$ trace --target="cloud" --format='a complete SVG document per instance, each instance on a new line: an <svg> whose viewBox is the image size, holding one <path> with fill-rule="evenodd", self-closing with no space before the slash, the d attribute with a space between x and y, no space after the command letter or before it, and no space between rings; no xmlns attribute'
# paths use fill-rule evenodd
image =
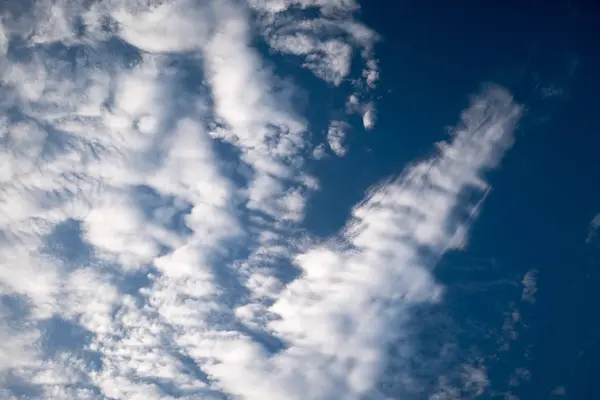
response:
<svg viewBox="0 0 600 400"><path fill-rule="evenodd" d="M562 386L558 386L552 390L550 394L553 396L565 396L566 394L566 389Z"/></svg>
<svg viewBox="0 0 600 400"><path fill-rule="evenodd" d="M404 174L374 187L357 207L342 232L320 243L300 226L311 194L319 183L305 171L304 158L320 146L310 142L309 124L293 101L299 88L255 47L255 28L273 52L298 56L300 68L307 68L323 86L347 90L352 104L348 111L362 113L365 129L373 128L376 108L369 97L378 80L378 67L372 52L377 35L353 18L358 7L353 1L252 1L247 5L231 1L122 2L109 0L92 4L59 1L26 7L19 19L3 25L0 46L4 50L0 130L3 146L0 197L0 290L0 378L6 397L152 399L184 398L311 399L357 398L378 394L378 384L387 362L387 345L402 338L407 355L412 349L411 323L414 308L443 300L443 289L430 272L438 258L464 240L476 204L464 203L462 193L469 190L486 193L485 171L495 168L509 146L521 109L504 89L490 85L474 97L450 140L431 159L414 164ZM328 145L340 156L347 124L331 120ZM477 392L486 385L483 374L465 367L468 383ZM354 54L362 61L357 76L352 76Z"/></svg>
<svg viewBox="0 0 600 400"><path fill-rule="evenodd" d="M0 20L0 55L4 56L6 53L8 49L8 39L5 32L3 24L2 24Z"/></svg>
<svg viewBox="0 0 600 400"><path fill-rule="evenodd" d="M286 55L300 58L301 66L309 70L317 77L335 86L352 85L353 91L348 97L348 102L353 102L353 107L346 107L350 113L359 113L367 116L365 127L370 130L374 124L375 110L372 103L372 91L376 88L379 81L379 62L374 56L374 46L379 40L379 34L356 20L351 16L360 9L356 1L318 1L250 0L250 5L259 15L258 22L261 26L260 33L271 49ZM352 76L352 70L357 58L361 60L360 76ZM314 9L315 13L298 12Z"/></svg>
<svg viewBox="0 0 600 400"><path fill-rule="evenodd" d="M522 300L533 303L535 300L535 296L537 292L537 270L529 270L525 275L522 282L523 287Z"/></svg>
<svg viewBox="0 0 600 400"><path fill-rule="evenodd" d="M353 1L274 1L254 0L250 2L255 10L261 13L260 22L264 24L263 35L271 47L281 52L302 57L305 61L301 64L320 78L336 86L341 84L350 73L353 54L356 50L365 62L361 78L368 87L374 87L378 77L378 68L376 60L372 58L373 46L378 39L378 35L367 27L348 18L359 6ZM318 16L298 19L297 7L303 9L318 6Z"/></svg>
<svg viewBox="0 0 600 400"><path fill-rule="evenodd" d="M590 223L588 230L588 234L586 239L586 243L589 243L593 241L597 234L598 228L600 228L600 214L597 214L592 220Z"/></svg>
<svg viewBox="0 0 600 400"><path fill-rule="evenodd" d="M374 128L376 121L376 114L375 110L372 105L368 105L365 110L363 116L363 123L364 127L366 130L370 130Z"/></svg>
<svg viewBox="0 0 600 400"><path fill-rule="evenodd" d="M327 134L327 140L330 148L338 157L342 157L346 154L347 150L344 146L344 143L347 132L350 128L348 124L342 121L332 121L329 126Z"/></svg>
<svg viewBox="0 0 600 400"><path fill-rule="evenodd" d="M348 97L346 104L346 109L348 113L356 113L362 116L363 127L367 130L373 129L376 123L377 115L375 106L373 102L367 102L361 101L360 95L358 93L354 93Z"/></svg>
<svg viewBox="0 0 600 400"><path fill-rule="evenodd" d="M112 14L115 21L120 27L119 36L144 52L173 53L197 50L204 45L215 28L211 17L212 11L210 6L203 5L199 6L190 1L184 1L163 2L156 6L141 10L127 10L123 8L114 10Z"/></svg>
<svg viewBox="0 0 600 400"><path fill-rule="evenodd" d="M469 207L459 202L461 190L486 187L481 175L482 171L496 165L502 152L512 143L511 133L521 110L502 89L492 88L473 100L473 105L463 116L464 126L458 128L454 140L445 146L441 154L433 160L416 164L403 176L374 190L364 203L356 207L346 229L336 239L306 250L295 257L303 276L288 285L268 310L273 316L267 327L287 343L287 348L271 358L263 373L269 373L264 388L253 384L254 377L245 375L245 371L255 369L256 361L264 357L243 341L238 344L250 353L242 359L235 359L235 365L222 364L212 372L230 392L250 398L258 398L279 392L286 398L360 398L374 389L385 362L387 345L403 333L403 324L415 305L439 301L443 290L434 280L430 272L432 266L421 254L423 247L438 257L450 248L462 222L454 220L457 207Z"/></svg>
<svg viewBox="0 0 600 400"><path fill-rule="evenodd" d="M317 160L320 160L326 157L327 157L327 152L324 144L320 144L313 149L312 153L312 157Z"/></svg>

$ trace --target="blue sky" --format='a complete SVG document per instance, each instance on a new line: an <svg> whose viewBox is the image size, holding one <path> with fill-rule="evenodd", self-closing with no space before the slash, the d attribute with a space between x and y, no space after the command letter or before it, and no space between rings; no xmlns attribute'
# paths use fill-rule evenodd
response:
<svg viewBox="0 0 600 400"><path fill-rule="evenodd" d="M355 2L351 0L145 1L110 0L87 2L61 1L8 4L0 8L0 166L0 399L337 399L594 398L592 367L598 352L599 327L595 322L600 197L597 162L597 44L590 39L597 11L576 2L524 6L504 2L482 7L465 2L446 9L437 2Z"/></svg>

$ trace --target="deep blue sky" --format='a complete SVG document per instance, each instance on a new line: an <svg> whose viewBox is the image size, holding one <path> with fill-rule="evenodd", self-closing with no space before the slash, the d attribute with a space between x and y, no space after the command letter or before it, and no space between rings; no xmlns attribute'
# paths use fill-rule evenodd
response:
<svg viewBox="0 0 600 400"><path fill-rule="evenodd" d="M511 392L525 399L546 399L557 385L566 387L566 399L600 399L600 392L595 383L595 366L600 360L600 323L598 317L600 274L600 245L585 243L589 222L600 210L600 169L597 156L600 149L600 125L598 119L600 84L600 12L594 6L574 1L550 2L452 2L452 7L433 1L396 2L375 0L364 2L362 18L384 37L377 49L383 71L379 104L379 124L375 132L351 136L348 157L327 163L320 170L324 190L315 195L314 209L320 211L308 215L307 226L328 235L344 222L351 206L361 199L364 190L375 181L398 172L413 160L431 154L431 143L445 138L444 127L454 124L459 111L467 105L469 95L484 81L491 81L506 85L527 108L514 146L490 180L494 189L472 231L468 250L445 259L437 269L441 280L448 284L451 313L463 328L475 323L492 329L501 324L503 308L515 295L514 285L502 285L504 281L518 283L528 269L539 271L537 303L521 310L526 326L513 349L491 367L492 388L507 387L508 375L517 367L528 367L533 377ZM552 85L564 91L562 95L543 99L542 89ZM492 349L493 343L482 337L478 347ZM465 280L482 290L464 290ZM321 214L327 212L326 224Z"/></svg>

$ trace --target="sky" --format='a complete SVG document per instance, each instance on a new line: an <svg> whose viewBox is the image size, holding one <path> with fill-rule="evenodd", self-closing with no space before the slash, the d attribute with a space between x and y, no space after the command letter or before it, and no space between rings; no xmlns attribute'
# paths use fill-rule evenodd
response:
<svg viewBox="0 0 600 400"><path fill-rule="evenodd" d="M8 0L0 8L0 399L258 399L365 400L406 399L590 399L598 395L593 373L600 353L600 328L595 317L600 256L600 169L595 161L598 147L598 44L593 39L599 12L588 4L571 1L542 4L458 2L451 7L442 2L326 0L57 0L42 2Z"/></svg>

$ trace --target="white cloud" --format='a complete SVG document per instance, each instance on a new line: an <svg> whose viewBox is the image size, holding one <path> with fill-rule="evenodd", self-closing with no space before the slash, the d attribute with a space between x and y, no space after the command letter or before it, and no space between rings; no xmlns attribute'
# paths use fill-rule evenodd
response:
<svg viewBox="0 0 600 400"><path fill-rule="evenodd" d="M588 230L588 235L586 239L586 243L590 243L597 235L598 230L600 227L600 214L597 214L592 220L590 223Z"/></svg>
<svg viewBox="0 0 600 400"><path fill-rule="evenodd" d="M39 3L35 5L36 9L36 19L44 22L37 25L33 35L30 40L34 43L41 44L64 41L73 41L75 36L71 26L73 23L72 19L73 15L70 12L70 7L65 7L66 2L62 1L50 2Z"/></svg>
<svg viewBox="0 0 600 400"><path fill-rule="evenodd" d="M523 289L522 296L522 300L533 303L535 302L535 298L537 291L537 270L529 270L525 275L522 281Z"/></svg>
<svg viewBox="0 0 600 400"><path fill-rule="evenodd" d="M1 303L0 379L16 376L46 398L116 398L141 399L242 397L249 399L358 399L375 391L386 362L386 345L402 336L409 353L412 339L406 328L414 306L440 301L443 292L421 252L425 249L438 257L457 245L456 236L465 234L471 221L458 221L457 209L469 210L477 205L460 203L461 190L486 190L483 172L494 167L512 141L512 131L521 111L505 90L492 86L474 98L454 136L434 159L416 164L403 175L373 189L363 203L355 207L346 227L335 237L320 244L299 229L310 194L319 184L304 169L304 153L312 148L306 121L294 105L295 85L280 76L252 44L255 26L274 50L303 56L301 63L326 83L341 86L345 79L354 79L352 112L362 113L366 129L374 126L375 108L368 98L378 79L378 65L371 52L376 34L353 19L357 6L353 1L252 1L253 11L261 14L255 22L249 9L233 1L118 2L106 0L86 10L60 2L33 11L31 29L6 27L2 37L36 40L23 47L28 63L6 52L2 112L18 108L20 121L3 117L0 130L5 147L0 195L0 228L5 239L0 247L0 286L3 296L23 298L25 311L13 318ZM49 328L53 320L82 333L69 349L53 348L56 338ZM343 155L345 124L333 120L327 142L336 154ZM183 89L175 62L193 63L198 90ZM72 60L46 47L75 46L87 49L81 59ZM298 7L316 9L319 15L311 19L292 19ZM351 78L351 56L356 51L362 59L360 76ZM484 376L470 369L468 382L478 391L485 383ZM79 16L86 29L81 36L74 31ZM21 395L9 387L6 397ZM114 50L115 41L128 51ZM61 248L80 253L74 258ZM75 226L69 235L60 230Z"/></svg>
<svg viewBox="0 0 600 400"><path fill-rule="evenodd" d="M313 149L312 156L314 159L319 160L323 159L327 157L327 152L325 148L325 144L320 144Z"/></svg>
<svg viewBox="0 0 600 400"><path fill-rule="evenodd" d="M379 64L373 53L373 48L379 37L376 32L353 18L353 14L360 9L358 3L353 0L338 1L334 0L317 1L313 0L296 0L292 1L278 0L249 0L250 5L260 14L258 21L261 26L261 33L271 49L286 54L301 57L303 61L301 65L309 70L317 77L335 86L339 86L345 83L352 84L354 88L353 98L357 102L353 108L348 108L348 112L365 115L368 109L366 128L371 129L375 121L375 110L372 103L372 90L376 88L379 78ZM357 58L361 59L361 75L352 77L353 64ZM298 10L306 10L316 6L316 13L305 13L299 19Z"/></svg>
<svg viewBox="0 0 600 400"><path fill-rule="evenodd" d="M366 108L363 115L363 123L364 127L366 130L370 130L374 128L376 121L376 113L374 108L370 105L366 107Z"/></svg>
<svg viewBox="0 0 600 400"><path fill-rule="evenodd" d="M377 117L376 109L373 102L366 102L362 101L358 93L354 93L349 96L346 102L346 109L348 113L356 113L361 115L363 124L365 130L369 130L373 129L376 123Z"/></svg>
<svg viewBox="0 0 600 400"><path fill-rule="evenodd" d="M0 315L2 322L0 325L0 336L1 340L0 349L0 383L6 379L6 373L19 368L35 367L39 356L35 344L39 338L39 332L29 327L25 324L15 326L11 326L7 323L10 317L6 314L6 310L2 309Z"/></svg>
<svg viewBox="0 0 600 400"><path fill-rule="evenodd" d="M263 32L267 41L272 48L282 52L304 57L303 66L312 71L316 76L338 86L350 73L353 54L356 49L363 59L365 65L361 79L365 79L366 87L373 87L377 78L377 61L372 58L372 48L378 37L375 32L352 19L352 13L358 9L358 4L352 0L348 1L272 1L254 0L250 2L254 8L263 14L259 21L264 24ZM318 16L299 19L294 17L294 9L297 5L304 9L315 5L320 7ZM337 39L341 35L347 36L343 40Z"/></svg>
<svg viewBox="0 0 600 400"><path fill-rule="evenodd" d="M342 121L332 121L329 126L327 134L327 140L330 148L338 157L342 157L346 154L347 150L344 144L345 139L347 132L350 128L348 124Z"/></svg>
<svg viewBox="0 0 600 400"><path fill-rule="evenodd" d="M9 45L8 38L6 37L6 33L2 22L0 19L0 56L4 56L8 50L8 43Z"/></svg>
<svg viewBox="0 0 600 400"><path fill-rule="evenodd" d="M120 36L126 41L143 51L154 52L172 53L196 50L206 43L211 31L215 29L211 15L212 11L209 6L200 5L188 0L180 0L178 1L162 2L155 6L139 10L128 10L124 8L118 8L113 11L113 17L120 27Z"/></svg>

